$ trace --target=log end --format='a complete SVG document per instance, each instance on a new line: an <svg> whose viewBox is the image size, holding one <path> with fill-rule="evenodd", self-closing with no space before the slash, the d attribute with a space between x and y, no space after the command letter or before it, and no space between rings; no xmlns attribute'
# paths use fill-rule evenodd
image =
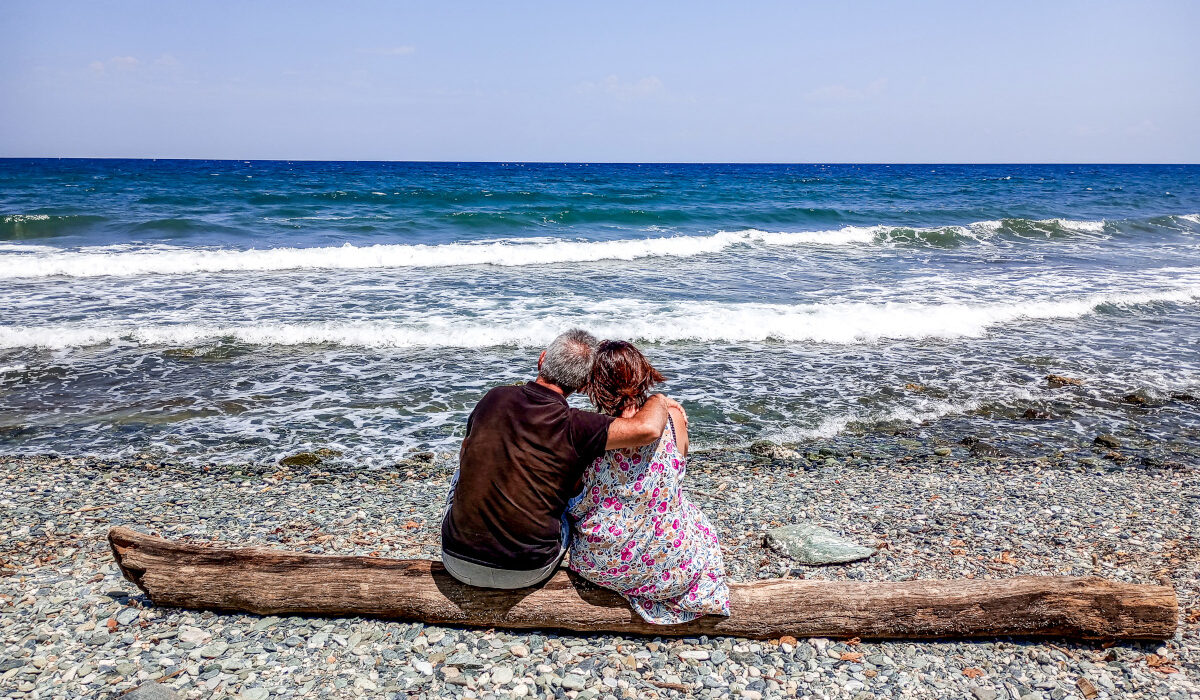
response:
<svg viewBox="0 0 1200 700"><path fill-rule="evenodd" d="M117 526L110 529L107 537L114 559L124 578L136 585L142 592L149 596L150 594L142 580L146 572L144 568L139 568L130 564L127 559L132 550L137 548L139 540L143 540L147 536L125 527Z"/></svg>

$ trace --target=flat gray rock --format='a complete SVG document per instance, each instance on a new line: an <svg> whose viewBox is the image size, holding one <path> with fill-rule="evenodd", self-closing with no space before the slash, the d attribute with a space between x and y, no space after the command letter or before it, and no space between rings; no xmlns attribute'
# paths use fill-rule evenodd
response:
<svg viewBox="0 0 1200 700"><path fill-rule="evenodd" d="M765 545L803 565L821 565L846 563L868 558L875 553L876 549L859 545L819 526L807 524L799 524L780 527L768 531L765 538Z"/></svg>
<svg viewBox="0 0 1200 700"><path fill-rule="evenodd" d="M181 696L170 688L156 682L148 682L121 696L125 700L178 700Z"/></svg>

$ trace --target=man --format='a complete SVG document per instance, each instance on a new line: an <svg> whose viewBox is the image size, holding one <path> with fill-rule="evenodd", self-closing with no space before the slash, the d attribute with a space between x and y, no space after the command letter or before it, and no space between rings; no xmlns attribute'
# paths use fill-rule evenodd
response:
<svg viewBox="0 0 1200 700"><path fill-rule="evenodd" d="M647 445L659 439L666 425L669 405L679 405L661 395L655 395L631 418L616 418L569 407L565 397L582 388L591 374L598 342L590 333L575 329L561 334L539 355L537 380L522 385L493 388L480 400L467 422L467 433L460 451L460 463L442 525L443 564L454 578L470 585L511 590L541 583L555 571L566 552L569 529L563 517L569 499L578 494L584 468L606 450Z"/></svg>

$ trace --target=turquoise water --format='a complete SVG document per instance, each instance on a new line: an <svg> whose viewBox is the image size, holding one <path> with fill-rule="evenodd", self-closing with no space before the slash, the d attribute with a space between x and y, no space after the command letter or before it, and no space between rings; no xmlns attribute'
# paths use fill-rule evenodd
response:
<svg viewBox="0 0 1200 700"><path fill-rule="evenodd" d="M530 377L539 348L561 329L579 324L601 336L635 340L672 380L664 388L690 407L698 444L737 444L756 439L790 441L933 424L952 432L988 431L1026 442L1115 431L1164 440L1196 438L1196 407L1170 397L1200 391L1200 166L854 166L334 163L199 161L0 160L0 452L168 453L184 459L269 461L298 449L329 446L368 464L384 464L414 447L453 448L470 405L487 387ZM1050 390L1042 377L1051 372L1082 378L1084 389ZM1030 407L1057 417L1035 426L1021 417ZM1149 399L1145 406L1123 400L1131 392Z"/></svg>

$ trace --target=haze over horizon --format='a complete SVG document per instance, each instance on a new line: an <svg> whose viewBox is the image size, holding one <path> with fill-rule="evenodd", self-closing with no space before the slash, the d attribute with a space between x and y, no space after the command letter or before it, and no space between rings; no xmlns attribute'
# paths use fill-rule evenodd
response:
<svg viewBox="0 0 1200 700"><path fill-rule="evenodd" d="M536 3L513 7L362 3L350 11L316 3L196 4L33 2L20 0L0 5L0 19L9 37L0 49L0 157L63 157L570 162L1181 163L1200 159L1200 46L1194 40L1200 6L1186 2L963 5L950 2L845 7L763 3L751 7L611 4L598 8Z"/></svg>

